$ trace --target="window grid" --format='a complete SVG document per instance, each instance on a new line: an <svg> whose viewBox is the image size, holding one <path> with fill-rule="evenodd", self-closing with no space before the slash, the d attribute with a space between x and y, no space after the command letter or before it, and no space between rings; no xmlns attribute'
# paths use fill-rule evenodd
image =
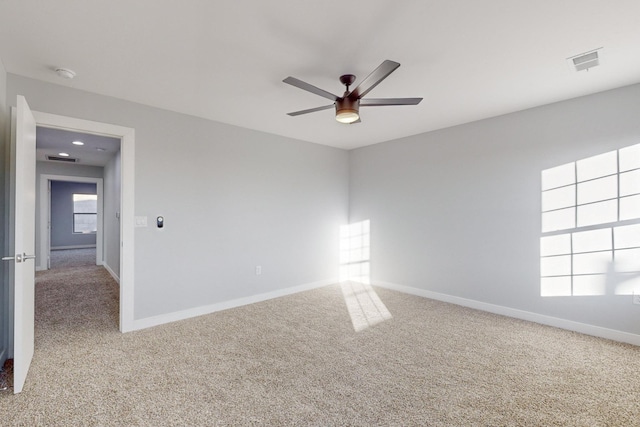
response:
<svg viewBox="0 0 640 427"><path fill-rule="evenodd" d="M556 212L568 209L574 209L574 227L565 228L561 228L554 230L543 231L543 233L565 229L576 228L581 228L578 224L578 216L579 208L605 202L616 201L616 220L604 222L602 224L618 222L621 221L621 201L640 195L640 191L627 194L621 196L621 181L620 177L622 173L626 173L640 171L640 167L619 172L619 156L617 156L618 160L617 162L618 172L613 174L604 175L599 177L587 179L582 181L577 181L577 166L575 162L573 163L574 169L574 175L575 181L569 184L552 187L542 190L543 200L545 194L558 189L575 187L573 204L558 208L548 209L543 209L542 214ZM616 177L616 196L596 200L584 203L578 203L578 185L610 177Z"/></svg>
<svg viewBox="0 0 640 427"><path fill-rule="evenodd" d="M607 154L601 156L605 161L597 165L597 156L585 160L581 166L578 161L557 168L564 168L560 175L551 175L547 180L562 181L562 185L548 185L543 174L542 205L543 229L541 242L546 237L569 238L561 250L545 255L541 244L541 293L550 292L546 296L556 295L600 295L605 293L607 284L605 279L611 264L615 266L631 253L640 249L640 244L619 248L615 238L616 230L623 229L612 225L617 224L633 224L640 223L640 213L632 208L630 217L628 213L622 218L622 203L626 199L640 195L640 186L634 182L636 176L626 175L626 187L623 192L622 174L637 174L640 167L628 167L621 171L621 150L615 150L615 172L611 173L613 166L611 162L606 163ZM586 250L576 247L576 237L582 233L596 232L600 230L608 230L608 238L607 247ZM545 214L563 211L567 214L573 209L573 225L566 215L564 220L547 216L545 221ZM597 219L588 216L589 212L579 208L592 206L600 203L603 210L590 213ZM607 215L606 202L615 202L615 219ZM611 187L607 187L607 178L615 177L615 195L606 193L612 193ZM632 271L623 269L623 273L638 274L640 270L637 263L632 263ZM584 185L598 180L602 183L600 187ZM558 189L573 189L573 198L569 192L557 193ZM544 197L552 191L556 191L555 198ZM598 168L604 169L608 172L598 176ZM595 164L595 174L586 168ZM584 167L580 171L584 179L579 179L579 167ZM584 193L585 190L595 191L595 195L591 193ZM548 282L549 288L545 288L545 278ZM598 192L608 196L600 198ZM640 144L628 148L637 149ZM563 201L567 195L571 198ZM611 208L607 214L613 214ZM555 221L557 225L548 225ZM581 283L579 290L577 281ZM584 218L580 217L582 211Z"/></svg>
<svg viewBox="0 0 640 427"><path fill-rule="evenodd" d="M73 234L92 234L97 232L97 194L87 194L75 193L72 195L73 205Z"/></svg>
<svg viewBox="0 0 640 427"><path fill-rule="evenodd" d="M576 233L568 233L570 240L570 244L568 250L562 253L550 255L541 255L541 260L551 259L565 257L569 256L569 270L568 274L544 274L541 270L541 276L543 279L548 278L560 278L565 277L569 279L571 284L571 295L574 295L574 278L582 276L593 276L595 275L604 276L608 273L606 271L596 272L588 272L584 273L576 272L575 263L576 256L594 254L610 254L612 262L615 263L620 260L620 251L640 250L640 245L624 247L620 247L616 244L615 237L615 228L608 228L611 245L611 249L580 251L574 251L574 241ZM634 273L627 271L626 273Z"/></svg>

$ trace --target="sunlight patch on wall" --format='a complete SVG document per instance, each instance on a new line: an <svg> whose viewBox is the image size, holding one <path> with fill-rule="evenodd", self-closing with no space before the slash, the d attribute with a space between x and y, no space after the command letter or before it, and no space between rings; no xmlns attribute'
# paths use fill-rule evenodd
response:
<svg viewBox="0 0 640 427"><path fill-rule="evenodd" d="M611 294L626 295L640 292L640 144L552 168L542 172L542 235L540 243L541 296L594 296Z"/></svg>
<svg viewBox="0 0 640 427"><path fill-rule="evenodd" d="M340 279L343 296L355 331L358 332L393 317L370 284L370 220L365 220L340 227Z"/></svg>
<svg viewBox="0 0 640 427"><path fill-rule="evenodd" d="M370 284L370 221L367 220L347 225L341 226L340 231L340 282L353 281L363 283Z"/></svg>

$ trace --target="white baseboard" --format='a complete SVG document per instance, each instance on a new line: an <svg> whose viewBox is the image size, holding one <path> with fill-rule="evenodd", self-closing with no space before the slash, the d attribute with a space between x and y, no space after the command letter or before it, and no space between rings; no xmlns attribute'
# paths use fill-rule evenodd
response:
<svg viewBox="0 0 640 427"><path fill-rule="evenodd" d="M53 251L58 250L81 249L96 248L95 244L91 245L79 245L61 246L57 246L53 247L49 248Z"/></svg>
<svg viewBox="0 0 640 427"><path fill-rule="evenodd" d="M119 275L115 273L111 267L107 264L104 262L102 262L98 265L102 265L109 273L118 284L120 284Z"/></svg>
<svg viewBox="0 0 640 427"><path fill-rule="evenodd" d="M334 279L319 281L269 292L209 305L146 318L142 319L134 320L132 330L139 330L163 324L208 314L272 299L305 291L319 288L333 284L338 283L338 278Z"/></svg>
<svg viewBox="0 0 640 427"><path fill-rule="evenodd" d="M376 282L372 285L392 290L467 307L479 310L546 325L577 332L585 334L640 346L640 335L630 333L596 326L559 318L511 308L478 301L449 295L412 287L386 282Z"/></svg>

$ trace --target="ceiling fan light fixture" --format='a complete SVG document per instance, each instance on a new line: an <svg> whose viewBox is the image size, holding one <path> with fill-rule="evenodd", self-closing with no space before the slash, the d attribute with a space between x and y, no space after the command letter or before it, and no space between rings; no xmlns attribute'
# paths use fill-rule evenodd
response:
<svg viewBox="0 0 640 427"><path fill-rule="evenodd" d="M348 109L342 109L344 110L339 110L336 114L336 120L341 123L349 124L354 122L358 120L359 119L359 115L357 111L356 110Z"/></svg>
<svg viewBox="0 0 640 427"><path fill-rule="evenodd" d="M336 102L336 120L341 123L350 124L356 122L359 118L359 100L352 100L348 98L345 98Z"/></svg>

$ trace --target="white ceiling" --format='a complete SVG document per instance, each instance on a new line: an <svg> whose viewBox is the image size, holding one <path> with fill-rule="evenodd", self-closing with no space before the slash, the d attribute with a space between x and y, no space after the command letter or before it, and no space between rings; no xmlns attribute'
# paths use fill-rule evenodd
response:
<svg viewBox="0 0 640 427"><path fill-rule="evenodd" d="M99 166L104 167L109 161L120 149L120 139L100 135L86 134L58 129L38 127L36 134L36 155L37 161L43 161L56 162L47 159L47 156L53 156L60 157L59 153L64 153L69 154L69 158L76 159L78 165ZM74 145L72 141L79 141L85 143L82 146Z"/></svg>
<svg viewBox="0 0 640 427"><path fill-rule="evenodd" d="M321 1L281 0L207 1L112 0L98 3L79 0L4 0L0 2L0 57L8 72L274 134L349 149L450 126L640 82L640 1L636 0L430 0L399 1L371 0L325 0ZM348 72L362 79L387 58L403 65L370 93L370 97L424 97L420 106L362 108L362 124L345 125L335 122L332 109L292 118L285 113L328 104L327 100L281 82L286 76L293 76L338 95L344 90L337 77ZM565 58L601 47L601 65L587 72L571 72ZM78 72L73 81L60 80L52 70L64 66Z"/></svg>

